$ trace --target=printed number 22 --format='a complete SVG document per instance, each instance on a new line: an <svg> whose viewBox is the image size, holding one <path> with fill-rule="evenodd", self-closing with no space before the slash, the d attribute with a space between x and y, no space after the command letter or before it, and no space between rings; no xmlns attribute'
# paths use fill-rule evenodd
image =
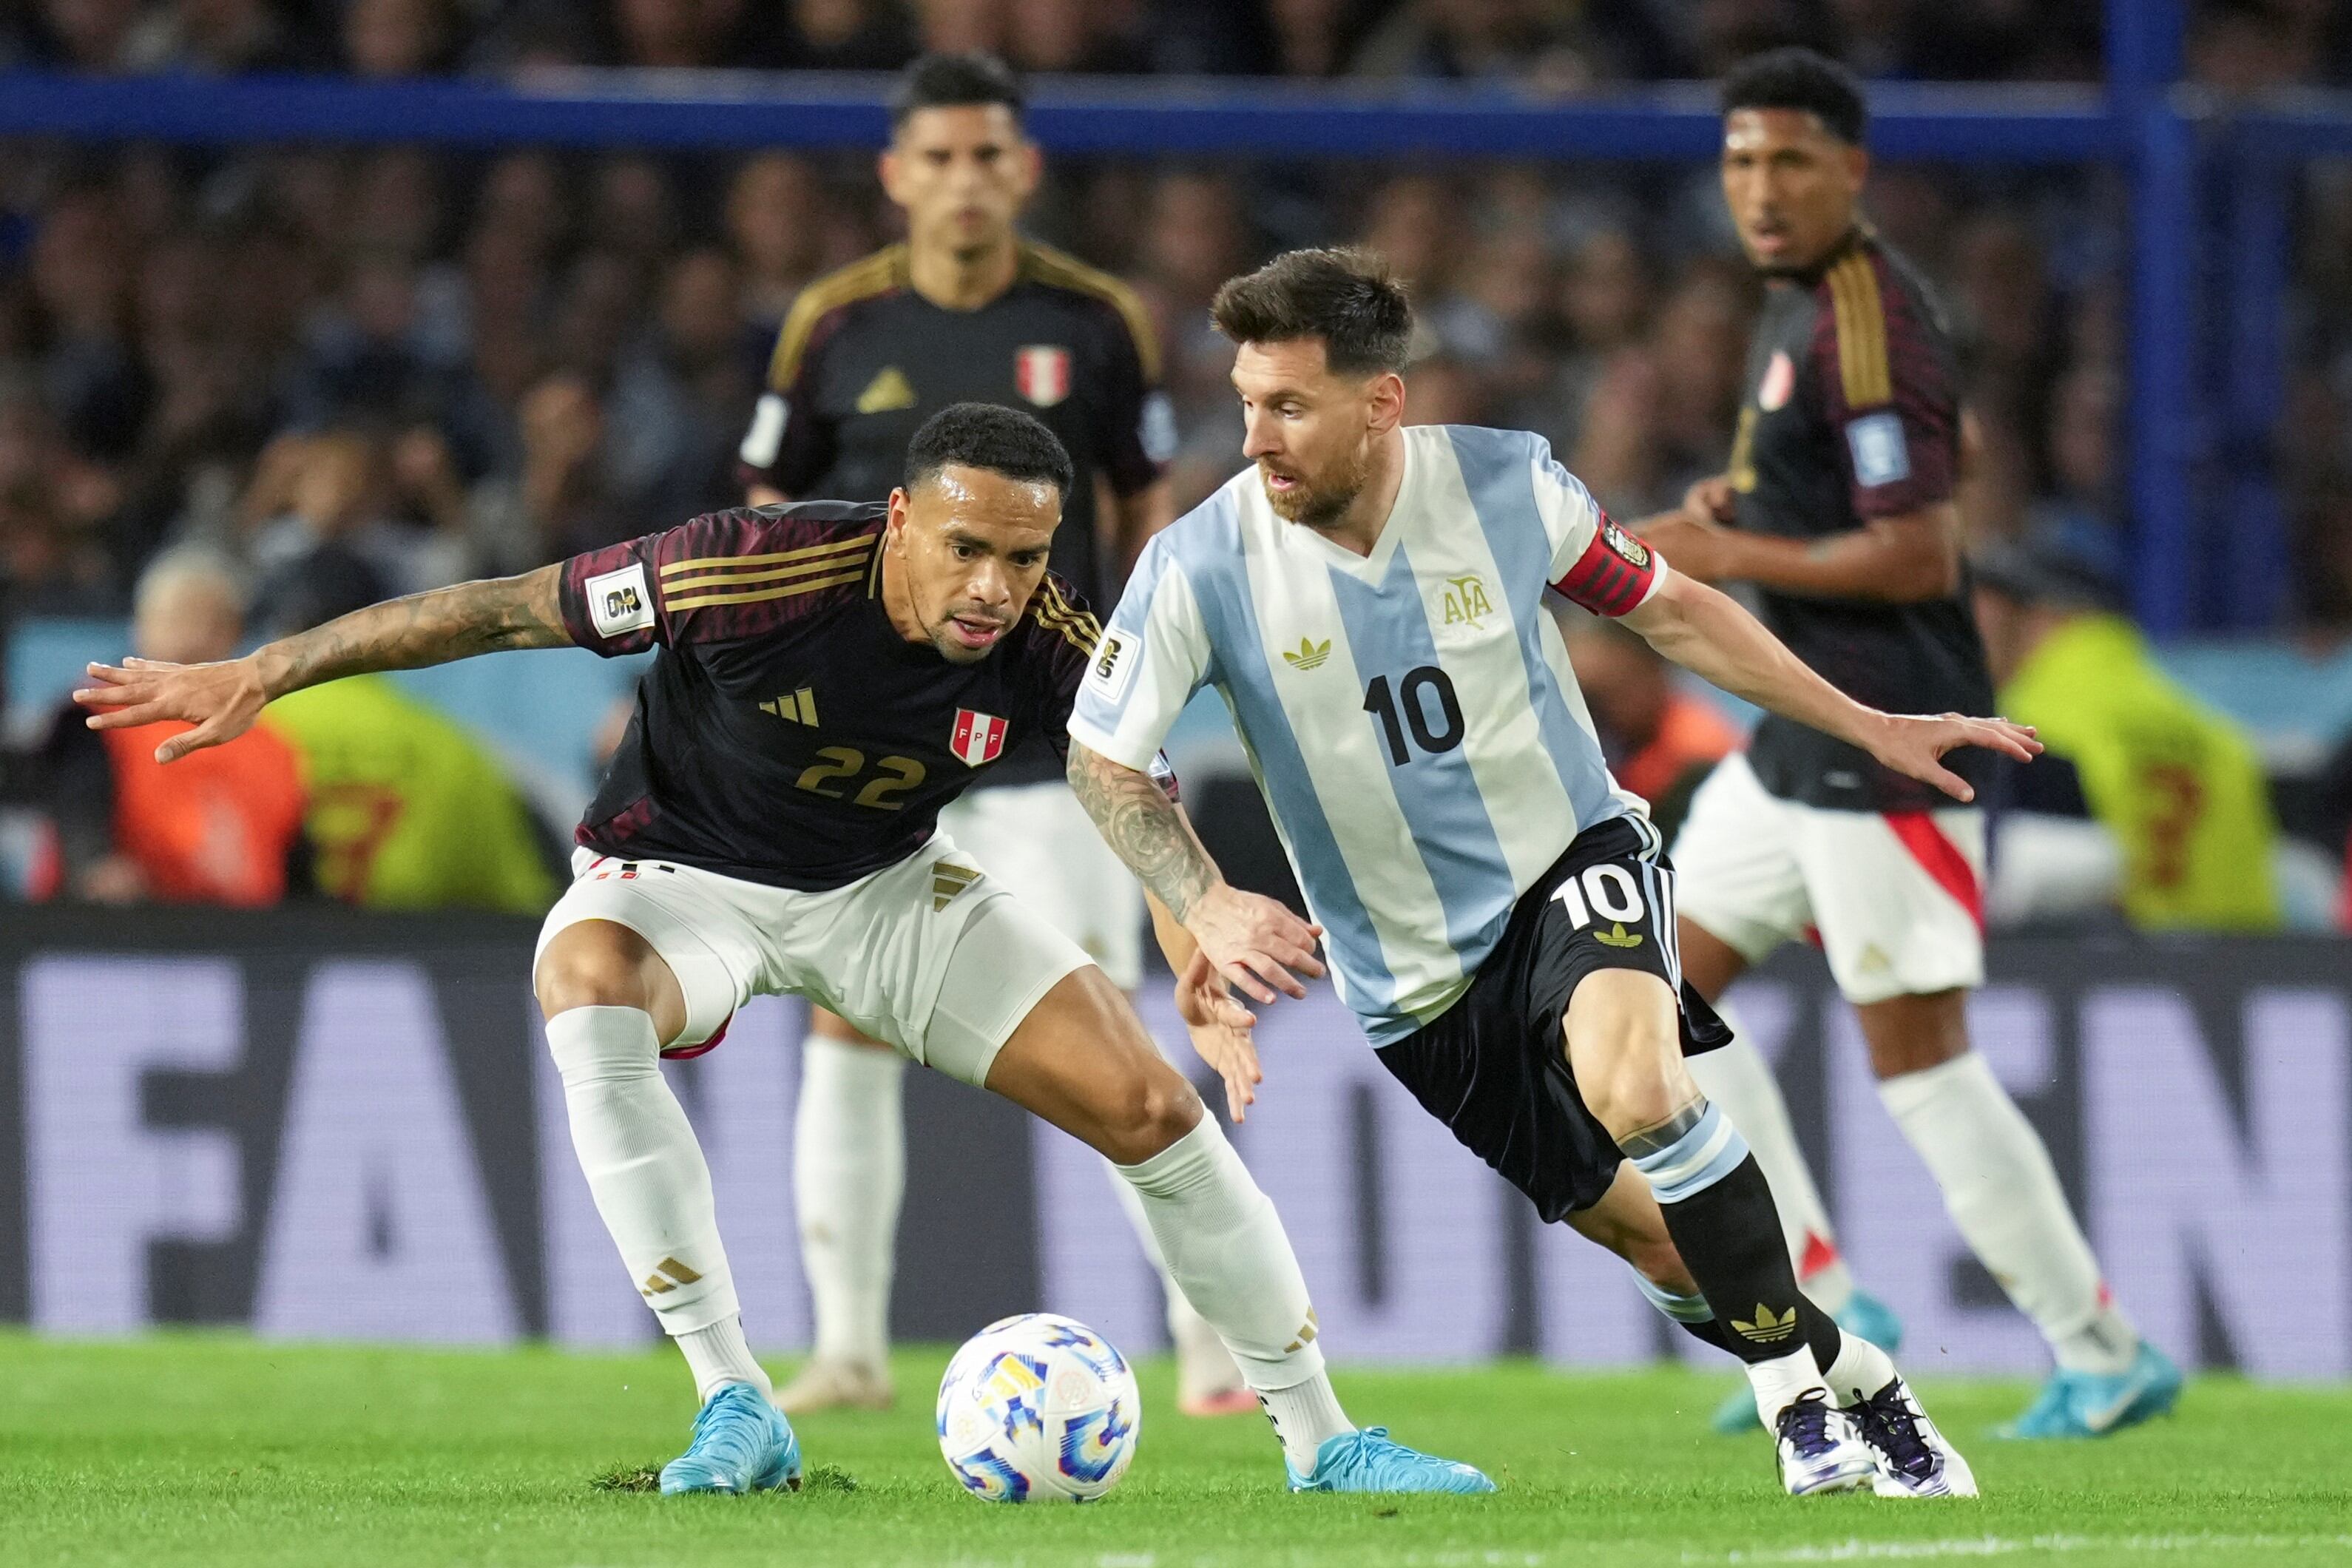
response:
<svg viewBox="0 0 2352 1568"><path fill-rule="evenodd" d="M1412 759L1406 733L1409 727L1412 738L1425 752L1447 752L1461 744L1465 733L1464 717L1450 679L1441 668L1426 666L1414 668L1403 676L1392 695L1388 676L1376 676L1368 688L1362 708L1380 719L1393 764L1401 766ZM1429 700L1433 692L1439 725L1431 725Z"/></svg>
<svg viewBox="0 0 2352 1568"><path fill-rule="evenodd" d="M900 810L905 803L888 797L921 784L928 772L921 761L899 756L884 756L873 764L880 775L868 780L856 795L854 804L886 810ZM797 787L834 799L844 798L845 788L826 787L836 780L847 782L866 770L866 754L853 747L835 746L818 749L816 755L826 760L805 768L796 779Z"/></svg>

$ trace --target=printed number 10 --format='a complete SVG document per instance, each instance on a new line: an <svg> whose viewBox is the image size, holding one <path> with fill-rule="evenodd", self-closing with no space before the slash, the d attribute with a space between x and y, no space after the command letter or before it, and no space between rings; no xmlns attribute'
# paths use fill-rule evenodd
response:
<svg viewBox="0 0 2352 1568"><path fill-rule="evenodd" d="M1393 694L1387 675L1376 676L1368 688L1363 708L1380 719L1393 765L1402 765L1412 758L1406 733L1427 753L1444 753L1460 745L1466 732L1463 714L1449 677L1436 666L1415 667L1402 677ZM1433 728L1429 710L1429 696L1433 691L1439 724Z"/></svg>

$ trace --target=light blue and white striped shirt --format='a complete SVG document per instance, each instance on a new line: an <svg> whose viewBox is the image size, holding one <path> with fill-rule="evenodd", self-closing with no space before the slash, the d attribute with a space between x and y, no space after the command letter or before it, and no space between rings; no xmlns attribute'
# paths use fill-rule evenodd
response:
<svg viewBox="0 0 2352 1568"><path fill-rule="evenodd" d="M1150 543L1097 645L1068 727L1074 740L1123 765L1145 770L1193 692L1213 685L1226 703L1312 914L1324 928L1336 987L1376 1046L1403 1038L1456 1001L1503 932L1515 903L1586 826L1644 808L1612 781L1544 595L1555 584L1591 606L1622 614L1643 602L1664 575L1664 565L1614 526L1538 436L1468 426L1407 427L1403 479L1392 513L1366 558L1273 512L1255 467L1243 472Z"/></svg>

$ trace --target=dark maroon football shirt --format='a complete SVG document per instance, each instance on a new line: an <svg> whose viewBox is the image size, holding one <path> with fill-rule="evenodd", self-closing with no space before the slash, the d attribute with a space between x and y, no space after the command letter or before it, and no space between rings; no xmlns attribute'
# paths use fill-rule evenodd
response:
<svg viewBox="0 0 2352 1568"><path fill-rule="evenodd" d="M932 834L939 811L1031 735L1066 753L1066 721L1098 626L1076 594L1049 574L1016 626L978 664L952 664L928 643L908 643L891 624L879 595L886 507L830 500L709 513L671 530L569 559L562 568L560 600L565 626L577 643L609 657L658 647L624 740L576 835L578 843L614 856L667 861L792 889L828 890L912 855Z"/></svg>
<svg viewBox="0 0 2352 1568"><path fill-rule="evenodd" d="M1957 478L1960 426L1954 350L1932 295L1915 269L1866 229L1858 229L1814 270L1773 282L1750 344L1745 402L1730 466L1738 528L1802 540L1823 539L1951 499ZM1952 595L1906 605L1761 591L1760 617L1809 666L1855 700L1892 712L1990 714L1994 694L1964 578ZM1859 749L1792 721L1769 715L1758 724L1748 756L1761 781L1773 795L1819 806L1874 812L1919 809L1950 804L1937 789L1885 768ZM1969 749L1948 759L1954 770L1982 785L1992 753Z"/></svg>

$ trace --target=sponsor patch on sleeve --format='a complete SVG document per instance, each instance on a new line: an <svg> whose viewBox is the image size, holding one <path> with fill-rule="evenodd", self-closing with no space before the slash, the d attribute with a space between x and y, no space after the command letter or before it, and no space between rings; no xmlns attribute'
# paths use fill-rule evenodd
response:
<svg viewBox="0 0 2352 1568"><path fill-rule="evenodd" d="M764 469L775 465L789 417L789 404L782 395L771 393L762 395L756 405L752 422L738 451L740 460L751 468Z"/></svg>
<svg viewBox="0 0 2352 1568"><path fill-rule="evenodd" d="M1891 410L1874 413L1849 422L1845 428L1857 484L1870 489L1907 479L1911 472L1904 427L1898 415Z"/></svg>
<svg viewBox="0 0 2352 1568"><path fill-rule="evenodd" d="M1178 432L1171 401L1166 392L1155 391L1147 395L1142 403L1139 432L1139 444L1146 457L1154 463L1164 464L1174 458L1179 446Z"/></svg>
<svg viewBox="0 0 2352 1568"><path fill-rule="evenodd" d="M634 563L620 569L587 579L583 589L592 621L599 635L610 638L651 626L655 620L655 611L642 563Z"/></svg>
<svg viewBox="0 0 2352 1568"><path fill-rule="evenodd" d="M1118 703L1131 684L1138 661L1134 651L1135 636L1118 629L1109 628L1103 633L1091 656L1085 685L1106 702Z"/></svg>

